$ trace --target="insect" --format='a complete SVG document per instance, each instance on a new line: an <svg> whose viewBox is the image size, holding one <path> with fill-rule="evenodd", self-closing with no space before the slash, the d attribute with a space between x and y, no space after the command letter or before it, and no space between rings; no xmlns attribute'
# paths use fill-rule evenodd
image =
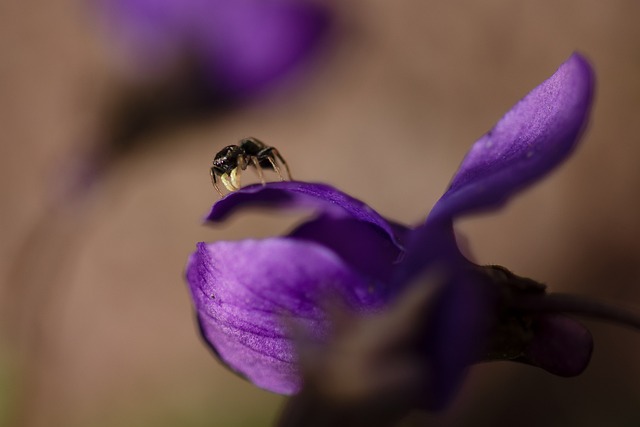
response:
<svg viewBox="0 0 640 427"><path fill-rule="evenodd" d="M230 145L225 147L216 154L213 161L213 165L210 170L212 184L221 197L223 194L218 186L217 177L219 177L225 188L231 192L241 188L240 179L241 172L252 166L256 169L261 182L264 185L266 181L264 176L263 169L273 170L279 175L280 179L284 181L281 168L277 162L281 163L286 171L287 179L291 180L291 174L287 163L276 148L268 146L257 138L251 137L240 140L238 145Z"/></svg>

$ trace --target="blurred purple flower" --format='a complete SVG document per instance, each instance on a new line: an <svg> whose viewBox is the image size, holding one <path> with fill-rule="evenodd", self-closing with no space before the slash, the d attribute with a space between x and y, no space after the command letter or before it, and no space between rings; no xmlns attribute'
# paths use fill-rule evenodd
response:
<svg viewBox="0 0 640 427"><path fill-rule="evenodd" d="M122 49L138 68L152 74L166 74L184 62L194 63L205 81L210 85L212 91L226 97L236 99L249 97L279 82L319 47L330 26L330 16L329 9L317 3L304 0L97 0L100 14L108 34L118 48Z"/></svg>
<svg viewBox="0 0 640 427"><path fill-rule="evenodd" d="M425 371L423 408L442 408L452 397L470 363L490 359L515 360L533 364L558 375L578 375L588 364L592 346L590 333L575 321L555 313L526 316L509 310L509 301L520 294L544 294L543 287L498 267L480 267L465 258L457 247L452 222L463 215L497 208L526 187L538 181L572 152L586 125L591 107L594 79L592 68L583 57L575 53L549 78L518 103L490 131L473 145L443 196L438 201L424 223L412 229L387 220L365 204L327 185L296 182L282 182L246 187L216 202L206 220L219 223L239 209L258 207L282 210L311 209L318 214L283 237L233 242L199 243L187 266L187 277L203 337L224 363L260 387L282 394L293 394L301 389L301 373L291 326L303 327L306 335L319 343L330 342L333 327L326 311L328 299L340 296L349 310L360 315L383 313L408 291L426 283L424 276L435 270L444 279L436 301L419 325L405 325L420 330L420 337L408 346L429 366Z"/></svg>

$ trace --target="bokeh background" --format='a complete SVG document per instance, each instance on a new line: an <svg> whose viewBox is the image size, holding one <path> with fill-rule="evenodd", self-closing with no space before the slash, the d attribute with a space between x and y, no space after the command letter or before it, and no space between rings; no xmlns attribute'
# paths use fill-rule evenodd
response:
<svg viewBox="0 0 640 427"><path fill-rule="evenodd" d="M439 197L469 146L495 123L510 106L553 72L576 49L588 57L597 71L598 85L591 125L578 151L563 167L501 211L461 221L458 228L481 263L497 263L547 283L551 289L609 299L640 310L640 220L640 2L630 0L448 1L360 1L324 3L333 17L334 28L323 49L292 80L232 107L218 106L177 125L155 127L132 138L132 146L87 172L87 159L96 157L95 146L113 130L113 112L123 99L136 98L141 76L132 79L127 61L100 22L93 2L78 0L20 2L12 0L0 2L0 187L2 194L0 254L0 424L10 426L271 426L285 399L258 389L227 371L213 358L198 336L182 269L196 242L273 235L288 229L297 218L245 213L219 228L203 227L201 220L217 197L208 179L211 158L222 147L250 134L280 148L297 179L328 182L365 201L385 215L410 224L420 221ZM503 363L475 365L458 399L445 415L413 414L405 425L640 426L640 336L632 331L586 320L594 334L596 346L591 366L578 378L561 380L532 367ZM68 183L78 176L88 177L81 189Z"/></svg>

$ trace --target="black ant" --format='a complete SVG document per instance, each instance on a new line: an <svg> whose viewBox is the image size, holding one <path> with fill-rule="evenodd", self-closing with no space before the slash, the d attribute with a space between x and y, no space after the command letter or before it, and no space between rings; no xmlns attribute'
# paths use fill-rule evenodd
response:
<svg viewBox="0 0 640 427"><path fill-rule="evenodd" d="M230 145L225 147L217 153L213 161L213 165L210 170L212 184L221 197L223 194L216 183L219 176L225 188L231 192L240 189L240 179L241 171L246 170L248 166L254 166L263 185L266 183L262 169L270 169L275 171L283 182L284 180L278 161L284 166L288 180L292 179L288 165L276 148L268 146L256 138L252 137L248 137L241 140L238 145Z"/></svg>

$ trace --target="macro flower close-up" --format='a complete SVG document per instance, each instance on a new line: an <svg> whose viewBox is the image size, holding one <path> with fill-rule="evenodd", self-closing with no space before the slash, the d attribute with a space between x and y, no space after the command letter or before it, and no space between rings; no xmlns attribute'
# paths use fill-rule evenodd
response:
<svg viewBox="0 0 640 427"><path fill-rule="evenodd" d="M220 426L225 427L640 426L640 206L638 54L640 2L471 1L347 2L316 0L73 0L62 2L9 2L0 14L3 66L0 78L5 153L0 157L3 195L0 279L0 427L107 427Z"/></svg>
<svg viewBox="0 0 640 427"><path fill-rule="evenodd" d="M451 181L448 189L418 226L405 226L387 219L362 202L326 184L289 181L252 185L230 193L214 204L206 221L217 224L242 209L257 208L275 211L311 211L315 214L285 236L256 240L200 242L188 262L186 274L202 336L224 364L259 387L281 394L295 394L305 385L297 352L300 335L318 344L320 351L332 338L332 318L328 305L338 299L348 312L360 317L384 313L413 288L432 284L424 275L434 274L440 277L436 300L425 317L430 318L410 348L428 365L421 389L426 393L421 408L444 408L455 393L469 365L480 360L513 360L528 363L562 376L574 376L585 370L591 355L591 334L575 320L555 313L524 316L508 305L518 298L545 295L544 286L494 266L478 267L458 248L452 222L465 215L497 208L545 175L570 155L587 125L594 93L594 72L583 56L574 53L555 73L514 106L489 132L474 144Z"/></svg>

